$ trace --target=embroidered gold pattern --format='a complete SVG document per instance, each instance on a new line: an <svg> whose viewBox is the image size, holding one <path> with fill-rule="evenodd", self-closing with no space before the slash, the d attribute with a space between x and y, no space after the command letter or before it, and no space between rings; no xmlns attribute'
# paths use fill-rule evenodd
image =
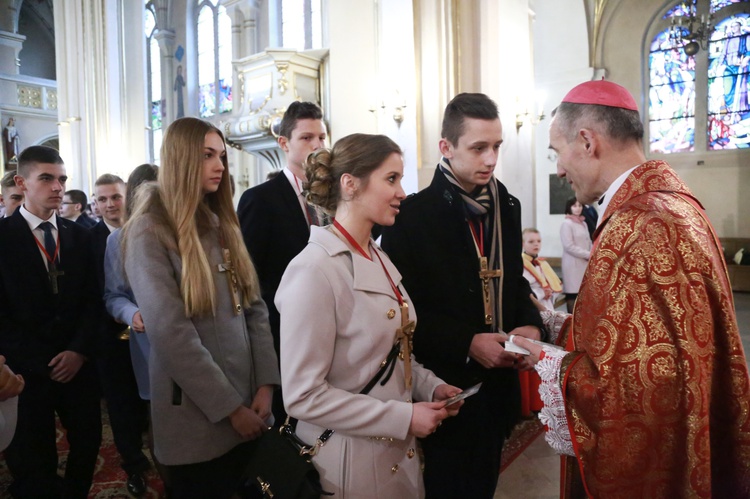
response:
<svg viewBox="0 0 750 499"><path fill-rule="evenodd" d="M706 497L712 495L712 459L715 463L725 455L740 456L726 465L741 477L750 478L750 384L734 315L732 298L721 252L708 223L688 199L691 192L664 161L650 161L634 170L612 199L604 215L596 248L580 289L579 300L586 307L577 307L572 326L575 349L586 354L567 357L562 368L568 379L563 389L570 425L588 490L595 497ZM739 426L723 436L725 444L734 446L730 452L719 450L712 434L721 424L713 420L718 402L722 419ZM679 456L680 466L673 466Z"/></svg>

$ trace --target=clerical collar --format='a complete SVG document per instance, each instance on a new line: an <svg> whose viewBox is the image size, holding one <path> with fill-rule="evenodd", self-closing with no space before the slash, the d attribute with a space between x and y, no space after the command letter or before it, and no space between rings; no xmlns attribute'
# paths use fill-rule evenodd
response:
<svg viewBox="0 0 750 499"><path fill-rule="evenodd" d="M38 228L41 223L46 222L50 222L54 227L57 231L57 222L56 217L54 211L51 216L48 220L42 219L35 215L25 208L23 204L18 208L21 214L28 224L32 231Z"/></svg>
<svg viewBox="0 0 750 499"><path fill-rule="evenodd" d="M616 179L612 183L605 192L602 197L602 203L595 207L600 216L598 217L597 226L602 223L604 213L606 213L607 208L616 193L633 170L637 168L640 165L637 165L624 172Z"/></svg>

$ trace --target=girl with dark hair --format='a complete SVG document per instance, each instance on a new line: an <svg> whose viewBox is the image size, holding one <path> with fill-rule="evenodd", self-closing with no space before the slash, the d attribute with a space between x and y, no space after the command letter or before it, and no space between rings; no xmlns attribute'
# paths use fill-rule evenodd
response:
<svg viewBox="0 0 750 499"><path fill-rule="evenodd" d="M568 312L572 313L584 273L587 267L592 245L585 219L582 214L583 206L574 196L566 201L565 212L565 218L560 229L560 233L563 249L561 268L563 276L563 288L566 298Z"/></svg>

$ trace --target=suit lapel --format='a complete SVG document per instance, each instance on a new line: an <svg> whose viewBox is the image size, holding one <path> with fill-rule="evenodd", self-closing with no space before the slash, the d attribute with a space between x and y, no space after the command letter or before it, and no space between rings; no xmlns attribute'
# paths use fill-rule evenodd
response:
<svg viewBox="0 0 750 499"><path fill-rule="evenodd" d="M47 269L38 247L36 238L29 226L26 220L21 214L19 210L11 217L10 222L16 235L17 239L20 243L18 247L17 256L20 262L23 267L29 269L30 275L34 276L38 282L43 282L46 284L48 280Z"/></svg>
<svg viewBox="0 0 750 499"><path fill-rule="evenodd" d="M309 233L309 228L301 207L298 198L294 189L291 185L285 174L282 172L271 181L276 182L276 186L280 196L280 200L285 210L292 215L288 218L290 226L293 230L297 231L301 234L304 232L306 238Z"/></svg>

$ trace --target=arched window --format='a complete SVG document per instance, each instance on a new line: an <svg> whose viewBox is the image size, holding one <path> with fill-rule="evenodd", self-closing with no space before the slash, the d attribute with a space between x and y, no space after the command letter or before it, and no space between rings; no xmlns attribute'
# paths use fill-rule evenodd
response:
<svg viewBox="0 0 750 499"><path fill-rule="evenodd" d="M199 95L199 111L201 117L210 117L220 113L230 112L232 108L232 36L231 21L224 7L220 5L218 0L199 0L197 8L198 12L197 34L198 73Z"/></svg>
<svg viewBox="0 0 750 499"><path fill-rule="evenodd" d="M649 140L651 153L674 153L747 147L750 140L750 107L748 103L748 57L750 53L750 29L748 15L741 12L743 7L739 5L749 0L690 0L674 4L657 23L649 45Z"/></svg>
<svg viewBox="0 0 750 499"><path fill-rule="evenodd" d="M741 13L726 18L717 23L709 44L708 59L708 146L710 150L725 149L746 148L750 146L750 108L748 100L748 60L750 50L750 15Z"/></svg>
<svg viewBox="0 0 750 499"><path fill-rule="evenodd" d="M154 0L145 0L144 29L146 40L146 61L147 91L149 106L149 123L150 129L149 134L149 152L153 163L158 164L160 159L160 150L163 132L162 126L163 110L164 103L162 99L161 80L160 48L155 36L158 29L155 12Z"/></svg>
<svg viewBox="0 0 750 499"><path fill-rule="evenodd" d="M321 0L278 0L280 4L281 18L281 46L301 50L323 48L322 31L322 21Z"/></svg>

